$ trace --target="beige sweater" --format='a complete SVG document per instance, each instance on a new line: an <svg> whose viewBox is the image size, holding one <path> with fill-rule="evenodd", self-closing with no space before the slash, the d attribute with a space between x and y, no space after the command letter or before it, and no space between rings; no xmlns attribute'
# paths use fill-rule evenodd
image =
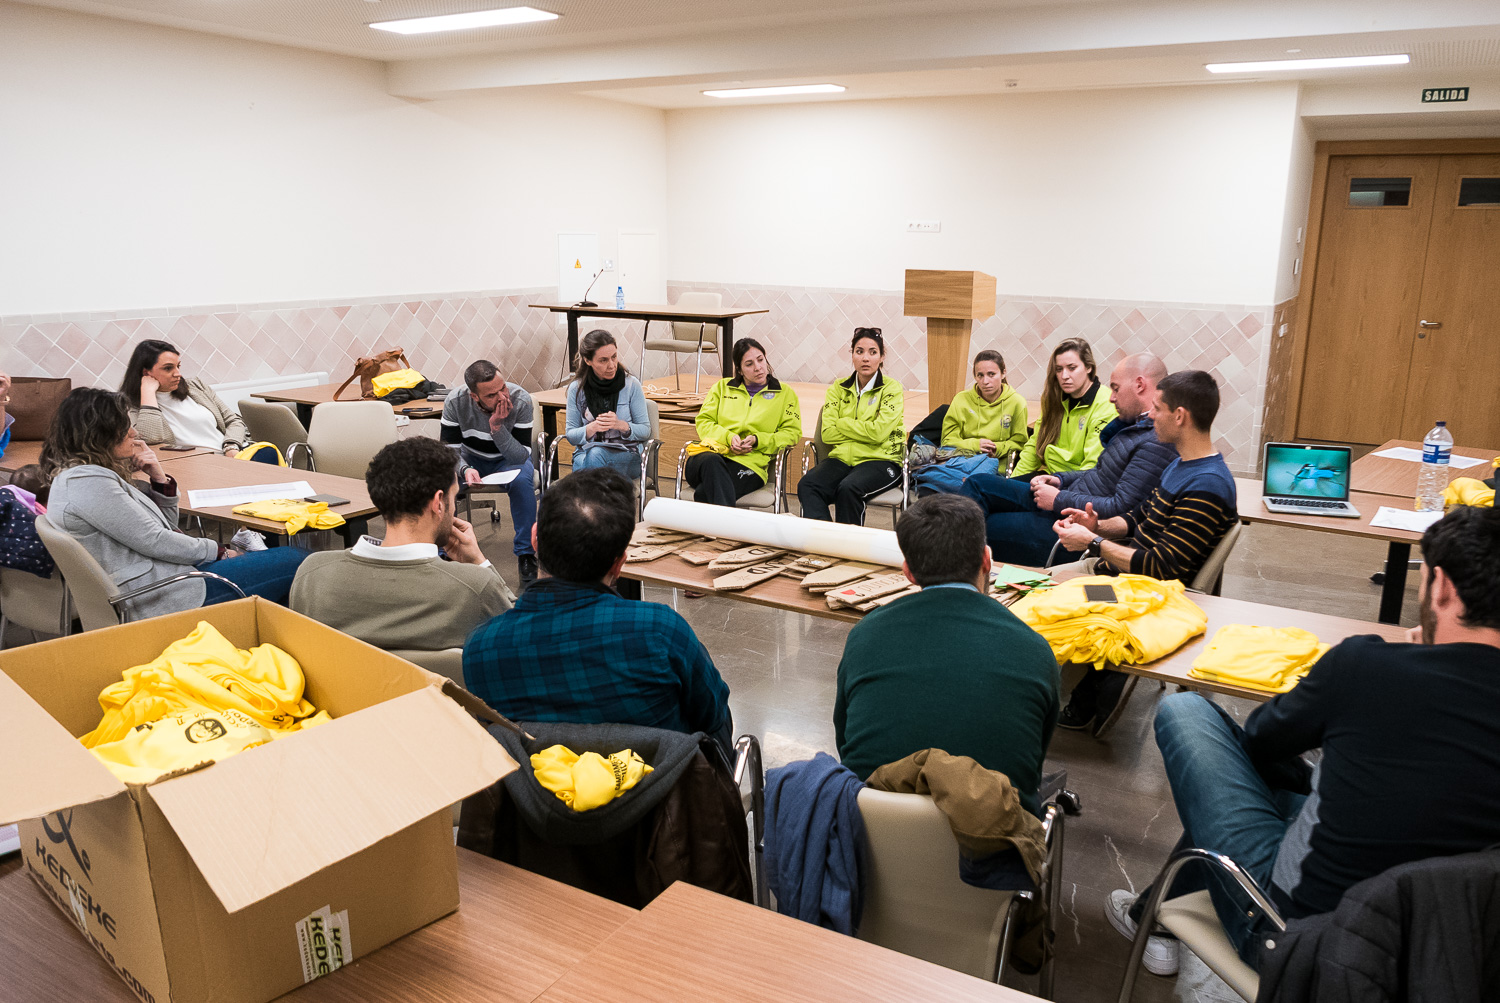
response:
<svg viewBox="0 0 1500 1003"><path fill-rule="evenodd" d="M187 378L189 398L208 409L213 416L224 438L221 448L229 447L240 448L249 442L249 434L244 420L233 410L206 384L196 378ZM176 445L175 437L156 402L143 402L141 407L130 409L130 419L136 430L149 445Z"/></svg>
<svg viewBox="0 0 1500 1003"><path fill-rule="evenodd" d="M393 561L361 557L349 550L313 553L301 564L290 591L291 609L382 649L437 650L462 646L470 630L511 607L515 598L495 568L435 559Z"/></svg>

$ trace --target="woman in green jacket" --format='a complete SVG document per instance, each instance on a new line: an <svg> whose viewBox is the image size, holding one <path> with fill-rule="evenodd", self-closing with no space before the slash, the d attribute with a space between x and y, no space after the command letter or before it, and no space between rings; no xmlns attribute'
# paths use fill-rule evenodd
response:
<svg viewBox="0 0 1500 1003"><path fill-rule="evenodd" d="M1041 413L1031 437L1024 447L1012 476L1021 477L1041 472L1054 474L1094 467L1103 449L1099 434L1118 414L1107 393L1102 393L1091 348L1087 340L1074 338L1061 341L1051 354L1041 405Z"/></svg>
<svg viewBox="0 0 1500 1003"><path fill-rule="evenodd" d="M804 518L830 521L829 505L833 503L838 523L862 524L867 500L900 483L904 436L904 399L901 384L883 375L884 342L879 328L856 328L852 343L854 371L849 378L828 388L821 415L821 436L830 453L800 480L798 492Z"/></svg>
<svg viewBox="0 0 1500 1003"><path fill-rule="evenodd" d="M1027 405L1021 395L1006 383L1006 369L1002 355L996 350L983 350L975 356L973 367L974 384L958 393L949 406L941 427L940 445L958 453L947 460L921 467L915 475L918 496L958 492L964 479L978 473L1001 474L1011 456L1027 442Z"/></svg>
<svg viewBox="0 0 1500 1003"><path fill-rule="evenodd" d="M736 376L720 380L708 391L695 421L698 438L683 471L697 502L731 506L740 498L764 486L771 457L800 440L802 432L799 402L795 392L775 379L761 343L751 338L736 339L731 354Z"/></svg>

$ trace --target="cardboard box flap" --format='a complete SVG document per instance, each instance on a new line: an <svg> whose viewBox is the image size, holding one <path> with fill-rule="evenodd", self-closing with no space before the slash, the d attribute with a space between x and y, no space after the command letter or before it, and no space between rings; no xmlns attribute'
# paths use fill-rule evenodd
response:
<svg viewBox="0 0 1500 1003"><path fill-rule="evenodd" d="M111 797L127 789L121 781L7 674L0 673L0 763L6 764L6 778L0 786L0 824L35 818L73 806Z"/></svg>
<svg viewBox="0 0 1500 1003"><path fill-rule="evenodd" d="M492 784L517 767L499 744L462 708L432 687L426 687L226 759L208 769L154 785L147 789L226 910L234 913Z"/></svg>

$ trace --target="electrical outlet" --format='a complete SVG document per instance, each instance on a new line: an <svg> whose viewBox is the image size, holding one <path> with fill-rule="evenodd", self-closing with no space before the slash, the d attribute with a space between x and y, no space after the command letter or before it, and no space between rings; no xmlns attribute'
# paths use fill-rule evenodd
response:
<svg viewBox="0 0 1500 1003"><path fill-rule="evenodd" d="M906 227L907 232L938 233L941 229L941 223L937 220L908 220Z"/></svg>
<svg viewBox="0 0 1500 1003"><path fill-rule="evenodd" d="M614 263L612 259L604 259L602 265L603 271L614 271Z"/></svg>

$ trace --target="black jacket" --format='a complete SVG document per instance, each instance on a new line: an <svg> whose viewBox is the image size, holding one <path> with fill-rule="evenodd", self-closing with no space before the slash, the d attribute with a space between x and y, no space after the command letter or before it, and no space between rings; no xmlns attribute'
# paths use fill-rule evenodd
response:
<svg viewBox="0 0 1500 1003"><path fill-rule="evenodd" d="M1267 934L1261 951L1258 1003L1375 1003L1381 1001L1452 1003L1500 999L1500 849L1436 858L1396 866L1349 889L1333 912L1291 921L1286 932Z"/></svg>
<svg viewBox="0 0 1500 1003"><path fill-rule="evenodd" d="M1062 485L1053 509L1059 513L1066 508L1084 509L1086 504L1092 504L1097 515L1102 519L1122 515L1139 505L1160 482L1163 471L1176 456L1176 447L1159 442L1149 415L1144 415L1132 424L1118 417L1101 430L1100 439L1105 447L1095 467L1080 471L1071 471L1057 474Z"/></svg>

